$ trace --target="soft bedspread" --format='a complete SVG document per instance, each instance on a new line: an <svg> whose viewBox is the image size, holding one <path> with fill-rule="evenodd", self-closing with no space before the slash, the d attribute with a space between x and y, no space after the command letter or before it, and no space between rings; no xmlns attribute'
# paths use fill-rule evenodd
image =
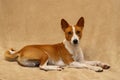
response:
<svg viewBox="0 0 120 80"><path fill-rule="evenodd" d="M0 80L119 80L120 74L120 20L120 1L118 0L0 0ZM16 62L11 62L5 61L3 57L4 51L12 47L18 50L24 46L24 45L35 44L52 44L57 43L63 41L64 37L64 34L61 29L60 22L61 18L65 18L68 22L72 24L76 24L77 21L82 15L85 19L85 25L81 42L81 46L85 55L85 59L90 60L99 60L110 64L111 65L110 69L100 73L85 69L80 69L66 68L62 71L50 71L46 72L41 70L38 69L40 68L33 68L23 67L19 66Z"/></svg>

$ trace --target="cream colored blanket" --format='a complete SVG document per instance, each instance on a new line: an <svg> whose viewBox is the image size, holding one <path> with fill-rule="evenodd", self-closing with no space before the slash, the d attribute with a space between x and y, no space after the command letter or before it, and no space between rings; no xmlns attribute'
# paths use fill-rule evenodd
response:
<svg viewBox="0 0 120 80"><path fill-rule="evenodd" d="M120 1L118 0L0 0L0 80L120 80L120 47L120 9L119 11L120 5ZM3 55L5 51L6 50L12 47L13 48L17 50L21 48L26 45L33 44L52 44L60 42L62 42L64 38L64 34L61 29L60 22L61 18L63 18L67 20L70 24L76 24L77 21L82 15L85 19L85 25L81 42L81 46L83 50L85 57L86 60L99 60L110 64L111 68L110 69L100 73L85 69L81 69L65 68L65 70L61 71L50 71L46 72L41 70L38 69L40 68L33 68L23 67L19 66L16 62L9 62L4 60Z"/></svg>

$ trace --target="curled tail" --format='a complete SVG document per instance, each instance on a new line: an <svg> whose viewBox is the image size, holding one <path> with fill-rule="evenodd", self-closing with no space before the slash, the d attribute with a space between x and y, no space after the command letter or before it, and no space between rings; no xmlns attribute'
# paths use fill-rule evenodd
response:
<svg viewBox="0 0 120 80"><path fill-rule="evenodd" d="M7 50L4 54L5 59L9 61L15 61L16 60L18 56L18 52L17 52L11 48L12 49Z"/></svg>

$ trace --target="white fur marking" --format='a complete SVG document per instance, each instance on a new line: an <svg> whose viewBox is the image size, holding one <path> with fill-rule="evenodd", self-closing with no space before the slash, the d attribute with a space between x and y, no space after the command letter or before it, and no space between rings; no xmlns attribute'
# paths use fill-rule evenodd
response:
<svg viewBox="0 0 120 80"><path fill-rule="evenodd" d="M64 66L65 65L63 61L62 60L61 58L59 61L55 63L56 65L60 66Z"/></svg>
<svg viewBox="0 0 120 80"><path fill-rule="evenodd" d="M73 27L72 25L73 35L71 39L71 43L73 44L73 40L77 39L79 43L79 39L77 35L76 34L74 25Z"/></svg>
<svg viewBox="0 0 120 80"><path fill-rule="evenodd" d="M73 62L68 66L71 67L82 68L86 68L87 67L86 64L81 63L77 62L73 61L75 62Z"/></svg>
<svg viewBox="0 0 120 80"><path fill-rule="evenodd" d="M15 52L16 51L9 50L10 54L14 54Z"/></svg>
<svg viewBox="0 0 120 80"><path fill-rule="evenodd" d="M38 66L41 68L39 69L48 70L61 70L63 69L58 66L53 66L47 65L48 61L48 60L43 64L45 65L40 66L42 65Z"/></svg>
<svg viewBox="0 0 120 80"><path fill-rule="evenodd" d="M67 42L66 38L63 42L63 44L64 44L66 49L68 50L70 54L74 54L74 52L72 46L68 40Z"/></svg>

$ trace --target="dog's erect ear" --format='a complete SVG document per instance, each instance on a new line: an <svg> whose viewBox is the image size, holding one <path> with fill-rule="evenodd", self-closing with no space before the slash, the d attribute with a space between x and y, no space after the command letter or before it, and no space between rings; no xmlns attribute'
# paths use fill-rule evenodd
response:
<svg viewBox="0 0 120 80"><path fill-rule="evenodd" d="M82 16L78 21L76 25L82 28L84 27L84 18Z"/></svg>
<svg viewBox="0 0 120 80"><path fill-rule="evenodd" d="M61 19L61 26L63 30L64 32L65 30L69 25L68 22L64 19Z"/></svg>

